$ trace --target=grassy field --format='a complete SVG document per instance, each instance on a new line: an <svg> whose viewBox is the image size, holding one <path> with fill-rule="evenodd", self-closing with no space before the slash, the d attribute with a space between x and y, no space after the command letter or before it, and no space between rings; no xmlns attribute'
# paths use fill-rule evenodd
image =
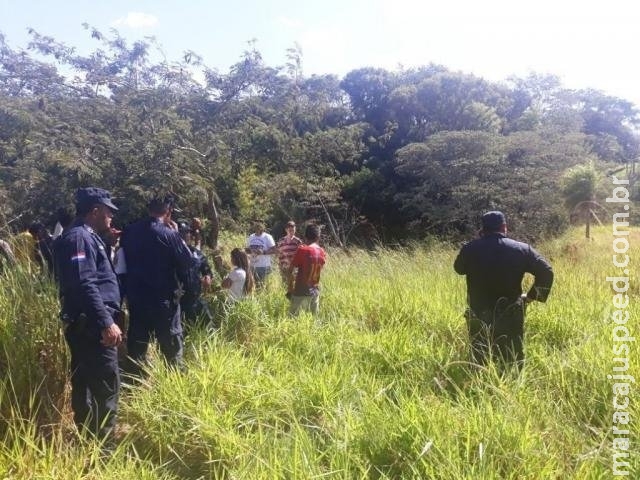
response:
<svg viewBox="0 0 640 480"><path fill-rule="evenodd" d="M186 340L187 373L168 371L156 355L147 381L135 387L126 387L122 393L118 448L109 460L101 460L99 446L76 438L70 418L66 372L67 351L59 327L53 286L24 271L6 275L0 286L0 436L0 478L5 479L168 479L227 478L231 479L390 478L479 479L595 479L612 477L612 380L606 378L612 372L612 290L605 277L621 274L612 264L611 228L600 228L586 241L578 230L538 248L554 264L556 284L548 303L531 305L526 322L526 365L522 373L501 375L493 368L477 370L468 366L464 319L464 279L452 273L455 250L437 245L402 250L332 252L324 274L320 317L287 318L287 301L275 275L266 291L234 308L219 332L193 331ZM639 284L636 263L640 257L640 231L631 232L630 330L640 335ZM640 393L631 385L631 471L640 474L638 443ZM640 379L637 344L631 344L629 373Z"/></svg>

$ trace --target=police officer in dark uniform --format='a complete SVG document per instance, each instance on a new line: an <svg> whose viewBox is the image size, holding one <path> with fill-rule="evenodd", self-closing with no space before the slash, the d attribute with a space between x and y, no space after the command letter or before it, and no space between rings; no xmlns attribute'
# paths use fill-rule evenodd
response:
<svg viewBox="0 0 640 480"><path fill-rule="evenodd" d="M207 287L211 286L213 273L206 257L196 245L192 244L192 228L185 222L181 222L178 226L180 235L187 245L193 257L194 262L189 271L188 279L184 287L185 292L180 301L182 311L186 323L194 325L199 319L207 323L213 320L213 316L206 302L201 298L203 286Z"/></svg>
<svg viewBox="0 0 640 480"><path fill-rule="evenodd" d="M507 363L515 361L520 369L524 359L523 344L524 316L526 304L535 301L545 302L550 292L553 281L553 271L549 263L529 245L507 238L507 229L505 217L500 211L492 211L483 215L480 237L464 245L454 262L454 268L457 273L466 276L469 307L467 318L471 344L473 363L484 364L490 353ZM534 286L525 294L522 293L522 281L525 273L531 273L535 278Z"/></svg>
<svg viewBox="0 0 640 480"><path fill-rule="evenodd" d="M189 270L193 264L193 257L178 232L176 223L171 220L172 211L174 207L173 200L168 197L162 199L153 199L148 206L148 217L126 227L123 232L120 240L126 266L125 282L129 308L129 327L127 337L127 349L131 361L127 369L132 375L140 375L152 333L156 337L162 353L169 364L182 368L183 342L180 308L180 300L183 285L187 282Z"/></svg>
<svg viewBox="0 0 640 480"><path fill-rule="evenodd" d="M76 194L76 204L77 218L55 243L54 252L61 304L61 317L64 323L65 335L71 354L71 401L75 423L83 431L89 431L101 439L106 439L115 427L120 385L120 378L117 357L117 347L122 339L122 332L116 322L120 315L121 297L117 278L103 242L97 234L110 228L112 215L118 209L112 202L109 192L99 188L88 187L79 189Z"/></svg>

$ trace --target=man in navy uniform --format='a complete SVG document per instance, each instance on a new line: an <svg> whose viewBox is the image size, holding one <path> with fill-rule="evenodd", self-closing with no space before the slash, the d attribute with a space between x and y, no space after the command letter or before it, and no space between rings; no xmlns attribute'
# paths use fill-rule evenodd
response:
<svg viewBox="0 0 640 480"><path fill-rule="evenodd" d="M120 385L120 378L117 357L117 347L122 339L122 333L116 321L120 314L121 297L117 278L99 233L109 229L113 215L117 208L112 202L109 192L99 188L88 187L79 189L76 194L76 221L55 241L55 262L61 302L61 317L64 323L66 340L71 354L71 400L75 424L83 431L88 431L101 439L106 439L115 427Z"/></svg>
<svg viewBox="0 0 640 480"><path fill-rule="evenodd" d="M131 361L127 371L138 376L145 361L149 342L153 333L158 342L162 353L169 364L182 368L183 334L180 316L180 300L183 285L188 282L188 273L193 263L193 257L178 232L177 225L171 218L174 203L170 196L163 199L153 199L148 206L148 217L126 227L121 236L121 248L123 249L126 268L125 282L129 308L129 327L127 337L127 350Z"/></svg>
<svg viewBox="0 0 640 480"><path fill-rule="evenodd" d="M549 263L529 245L507 238L507 227L504 213L497 211L492 211L484 214L479 238L468 243L463 246L454 262L454 268L457 273L466 276L469 308L467 318L471 344L473 363L484 364L490 353L507 363L515 361L520 369L524 359L523 340L525 305L533 301L545 302L550 292L553 281L553 271ZM525 273L531 273L535 278L535 282L526 294L522 294L522 281Z"/></svg>

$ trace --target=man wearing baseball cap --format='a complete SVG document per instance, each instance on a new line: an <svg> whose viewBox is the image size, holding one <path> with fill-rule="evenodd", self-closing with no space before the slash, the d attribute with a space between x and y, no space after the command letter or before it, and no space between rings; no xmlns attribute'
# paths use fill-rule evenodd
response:
<svg viewBox="0 0 640 480"><path fill-rule="evenodd" d="M507 238L507 226L504 214L499 211L489 211L482 216L482 227L479 238L468 243L463 246L454 262L454 268L457 273L466 276L469 307L467 317L471 346L472 361L477 364L484 364L490 354L508 363L516 362L519 369L524 361L523 341L525 305L533 301L545 302L550 292L554 278L552 268L548 262L536 251L530 245ZM526 272L535 276L535 282L528 292L522 293L522 281Z"/></svg>
<svg viewBox="0 0 640 480"><path fill-rule="evenodd" d="M102 440L107 439L115 427L120 384L120 378L117 357L117 346L122 340L122 333L116 321L120 314L121 296L117 278L100 234L109 230L112 218L117 208L113 203L109 192L100 188L87 187L78 189L76 193L76 219L54 243L55 269L58 282L61 304L61 318L64 324L64 332L71 354L71 402L75 422L81 432L88 431Z"/></svg>

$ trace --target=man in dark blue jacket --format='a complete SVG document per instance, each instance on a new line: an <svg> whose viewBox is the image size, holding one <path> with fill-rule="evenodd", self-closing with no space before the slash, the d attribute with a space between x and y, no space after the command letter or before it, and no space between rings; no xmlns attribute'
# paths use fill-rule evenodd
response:
<svg viewBox="0 0 640 480"><path fill-rule="evenodd" d="M117 345L122 341L122 333L116 321L119 317L121 300L118 281L104 244L97 233L108 230L116 206L112 203L109 192L98 188L80 188L76 194L77 219L55 242L55 262L61 302L61 318L64 323L65 335L71 354L71 399L75 423L81 430L87 430L101 439L105 439L113 430L116 420L120 381L117 357Z"/></svg>
<svg viewBox="0 0 640 480"><path fill-rule="evenodd" d="M466 276L469 308L467 318L472 350L472 361L478 364L484 364L489 353L508 363L515 361L521 366L524 359L523 342L525 304L535 301L545 302L550 292L553 281L553 271L549 263L529 245L507 238L507 227L504 215L497 210L483 214L481 237L464 245L454 262L454 268L457 273ZM535 276L535 282L526 294L522 294L522 281L526 272Z"/></svg>
<svg viewBox="0 0 640 480"><path fill-rule="evenodd" d="M188 280L188 274L193 262L191 253L178 233L177 226L171 219L173 200L169 198L152 200L148 206L149 216L125 228L121 237L121 246L123 250L126 269L125 283L130 317L127 339L127 348L129 356L132 361L128 369L133 375L139 375L145 360L149 342L152 334L156 337L162 353L169 364L182 367L183 342L182 327L180 319L180 298L182 294L182 287Z"/></svg>
<svg viewBox="0 0 640 480"><path fill-rule="evenodd" d="M181 310L186 324L193 326L199 321L206 323L213 321L213 316L206 301L202 297L202 290L211 287L213 274L207 258L196 246L192 244L192 229L187 223L183 222L178 225L178 227L181 237L187 245L193 257L193 262L192 266L189 270L188 280L184 287L185 292L180 301Z"/></svg>

